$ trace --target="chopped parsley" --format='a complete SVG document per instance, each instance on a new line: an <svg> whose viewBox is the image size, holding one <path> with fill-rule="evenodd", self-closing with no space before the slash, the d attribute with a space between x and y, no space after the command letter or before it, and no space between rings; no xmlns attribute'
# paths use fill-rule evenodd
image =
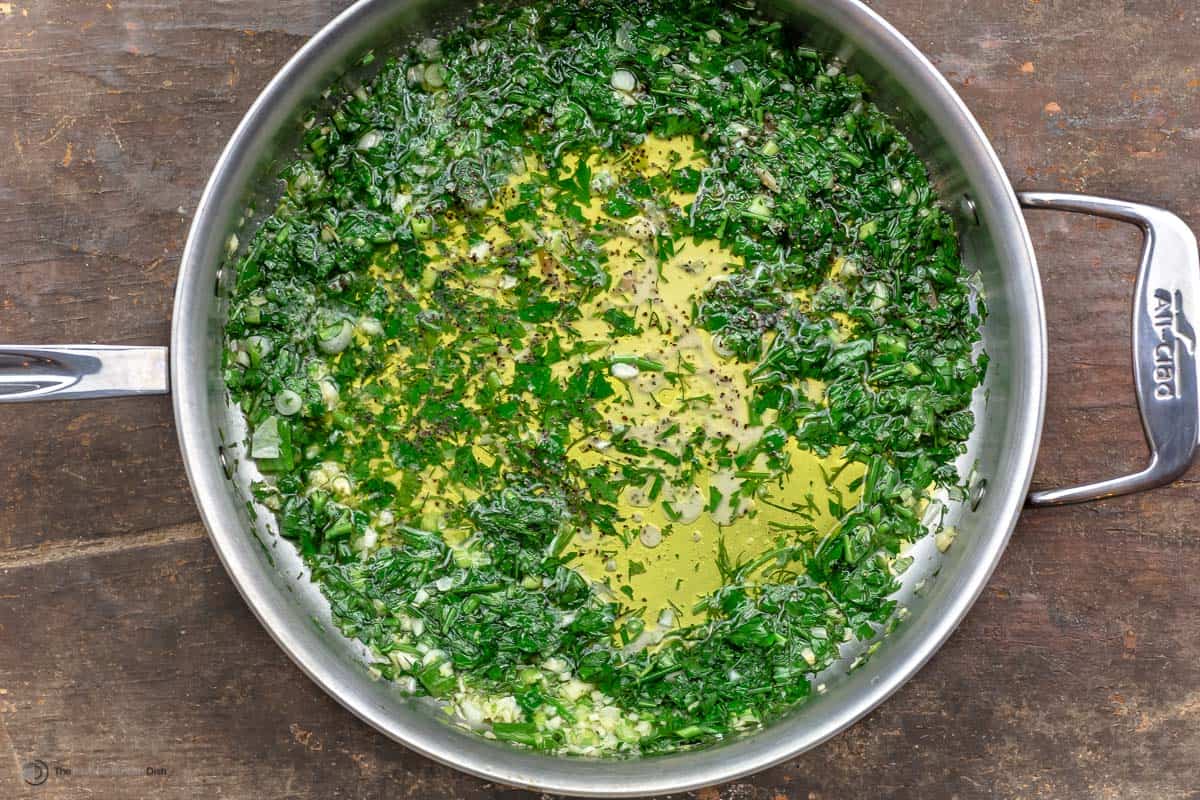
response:
<svg viewBox="0 0 1200 800"><path fill-rule="evenodd" d="M844 642L873 639L894 622L903 546L923 536L934 490L959 485L955 462L974 426L969 404L987 363L977 347L983 310L959 257L956 233L910 143L869 99L866 85L749 7L714 0L482 4L462 26L384 57L375 77L319 110L283 177L284 194L240 257L225 330L224 380L250 425L249 452L264 476L254 493L306 560L344 634L368 645L382 677L444 702L463 724L526 747L583 753L657 753L703 744L760 725L810 696L813 676L836 661Z"/></svg>

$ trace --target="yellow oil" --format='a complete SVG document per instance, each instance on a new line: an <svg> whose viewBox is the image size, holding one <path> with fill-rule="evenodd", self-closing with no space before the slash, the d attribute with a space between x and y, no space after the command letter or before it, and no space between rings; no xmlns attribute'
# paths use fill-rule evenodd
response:
<svg viewBox="0 0 1200 800"><path fill-rule="evenodd" d="M590 205L583 210L587 225L604 224L619 231L604 242L613 287L581 308L581 320L559 332L563 338L580 337L595 344L592 360L625 355L653 360L689 377L672 385L657 371L644 370L622 380L622 391L598 405L614 436L619 432L679 457L691 433L702 428L708 440L723 440L729 454L754 445L770 418L753 425L746 400L750 393L744 365L719 354L709 333L691 325L693 300L742 265L737 257L714 242L678 241L674 256L659 264L652 245L654 230L663 221L639 217L623 221L606 218L595 192ZM837 523L836 510L853 506L862 466L845 462L837 451L824 458L791 444L787 452L790 469L766 486L766 493L730 501L745 481L729 470L701 471L690 480L674 480L684 468L659 460L655 465L666 478L653 501L650 486L625 489L618 508L620 537L594 535L583 525L572 549L579 554L571 564L582 576L652 622L668 609L675 625L697 621L696 600L721 586L717 555L721 542L735 564L806 537L820 537ZM593 175L645 175L705 163L689 138L650 139L616 158L594 154L587 158ZM458 223L424 247L431 260L424 283L460 260L479 256L479 241L472 246L465 225ZM493 252L510 240L501 223L504 209L539 166L531 160L484 214L496 222L483 237ZM615 452L607 434L586 435L583 429L567 457L584 467L633 459ZM552 254L577 224L543 209L543 216L524 230ZM448 494L464 499L463 486L449 493L433 473L421 476L430 516L436 522ZM601 315L613 307L635 317L643 332L615 341ZM402 343L394 342L395 363L371 380L389 382L408 353ZM490 278L467 288L501 298L507 289ZM485 444L476 446L476 457L488 464L499 456ZM496 367L502 380L510 379L516 352ZM694 198L688 193L671 194L671 203L683 210ZM578 365L568 360L554 366L555 375L565 376ZM808 395L823 403L823 386L810 381ZM461 541L465 531L443 531L449 540ZM572 173L579 162L568 155L564 169ZM749 471L766 470L761 455ZM709 501L715 488L722 499L713 507ZM787 507L807 506L803 518Z"/></svg>

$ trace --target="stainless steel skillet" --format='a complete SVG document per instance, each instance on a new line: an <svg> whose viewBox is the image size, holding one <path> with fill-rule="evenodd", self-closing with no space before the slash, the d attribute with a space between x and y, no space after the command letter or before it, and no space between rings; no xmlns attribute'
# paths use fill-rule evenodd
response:
<svg viewBox="0 0 1200 800"><path fill-rule="evenodd" d="M943 642L975 600L997 562L1024 502L1039 442L1046 387L1046 339L1039 279L1020 205L1105 215L1141 226L1147 237L1133 303L1134 378L1152 457L1149 467L1133 476L1031 496L1032 505L1073 502L1148 488L1175 478L1191 463L1200 431L1194 331L1189 320L1199 320L1200 274L1195 237L1179 219L1165 211L1122 201L1050 194L1015 195L990 145L965 107L928 61L881 18L856 0L792 0L776 6L803 39L839 56L850 70L862 73L928 162L941 196L958 212L964 257L981 275L991 311L984 344L992 359L988 380L975 405L979 423L961 467L976 472L969 500L953 508L951 518L961 533L944 556L927 541L919 545L899 598L911 615L862 668L846 675L845 663L819 678L828 690L766 730L702 750L641 760L605 761L546 757L466 734L449 726L425 702L406 698L369 676L359 650L330 625L326 604L306 578L292 547L273 536L268 515L251 518L244 499L252 470L240 453L241 420L228 403L218 370L227 258L237 236L244 241L255 220L240 221L246 206L271 207L273 155L289 153L301 120L320 91L344 73L354 80L358 55L459 15L462 4L395 0L362 0L328 25L291 60L254 103L217 164L195 215L179 274L169 356L166 348L0 347L0 401L167 392L169 376L183 456L199 506L218 553L253 611L299 666L349 709L389 736L435 759L504 783L580 795L641 795L685 790L754 772L814 746L859 719L910 677Z"/></svg>

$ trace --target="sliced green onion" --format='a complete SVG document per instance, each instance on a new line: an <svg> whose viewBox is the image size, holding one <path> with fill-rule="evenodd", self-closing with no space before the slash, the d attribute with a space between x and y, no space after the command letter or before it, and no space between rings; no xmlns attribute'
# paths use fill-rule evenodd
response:
<svg viewBox="0 0 1200 800"><path fill-rule="evenodd" d="M438 90L445 86L446 74L445 68L440 64L435 64L437 63L426 66L423 72L423 79L424 87L428 90Z"/></svg>
<svg viewBox="0 0 1200 800"><path fill-rule="evenodd" d="M432 220L428 215L415 216L411 221L411 228L414 237L418 239L427 239L432 235L433 227Z"/></svg>
<svg viewBox="0 0 1200 800"><path fill-rule="evenodd" d="M244 342L247 351L250 355L252 359L256 363L266 356L271 353L273 346L271 340L261 335L255 335L247 338Z"/></svg>
<svg viewBox="0 0 1200 800"><path fill-rule="evenodd" d="M281 436L279 430L279 419L275 416L270 416L262 422L254 432L251 451L251 457L257 459L266 459L279 458L281 454Z"/></svg>
<svg viewBox="0 0 1200 800"><path fill-rule="evenodd" d="M640 371L647 371L660 372L665 370L665 365L659 361L635 355L614 355L609 358L610 365L623 364L636 366Z"/></svg>
<svg viewBox="0 0 1200 800"><path fill-rule="evenodd" d="M745 215L759 219L765 220L770 218L771 214L771 209L765 197L758 195L753 198L745 210Z"/></svg>
<svg viewBox="0 0 1200 800"><path fill-rule="evenodd" d="M326 378L320 381L319 386L323 402L327 409L332 411L337 405L339 401L340 395L339 389L336 383L330 378Z"/></svg>
<svg viewBox="0 0 1200 800"><path fill-rule="evenodd" d="M613 72L610 81L612 87L617 90L626 93L631 93L637 88L637 78L632 72L626 69L618 69Z"/></svg>
<svg viewBox="0 0 1200 800"><path fill-rule="evenodd" d="M295 391L288 389L284 389L275 396L274 401L274 405L277 411L282 415L287 416L291 416L299 412L303 403L301 396Z"/></svg>
<svg viewBox="0 0 1200 800"><path fill-rule="evenodd" d="M321 351L330 354L340 353L348 347L352 339L353 331L353 325L347 320L339 320L321 327L318 331L318 346Z"/></svg>
<svg viewBox="0 0 1200 800"><path fill-rule="evenodd" d="M370 130L361 137L356 145L356 149L360 151L367 151L372 149L378 145L383 139L383 135L379 132L375 130Z"/></svg>

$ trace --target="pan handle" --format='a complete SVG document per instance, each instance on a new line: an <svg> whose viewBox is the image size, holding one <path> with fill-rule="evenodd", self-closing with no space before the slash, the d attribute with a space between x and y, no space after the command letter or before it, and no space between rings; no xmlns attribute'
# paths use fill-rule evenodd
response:
<svg viewBox="0 0 1200 800"><path fill-rule="evenodd" d="M1200 394L1197 387L1197 343L1192 321L1200 321L1200 262L1195 235L1181 218L1161 208L1124 201L1078 194L1030 192L1018 194L1024 208L1056 210L1089 214L1139 225L1144 234L1144 245L1133 299L1132 346L1135 389L1145 435L1150 451L1150 463L1139 472L1081 486L1032 492L1026 501L1031 507L1061 505L1126 494L1166 484L1181 476L1192 463L1200 442Z"/></svg>
<svg viewBox="0 0 1200 800"><path fill-rule="evenodd" d="M169 376L167 348L93 345L39 346L0 345L0 403L25 402L47 399L92 398L164 394L169 391Z"/></svg>

